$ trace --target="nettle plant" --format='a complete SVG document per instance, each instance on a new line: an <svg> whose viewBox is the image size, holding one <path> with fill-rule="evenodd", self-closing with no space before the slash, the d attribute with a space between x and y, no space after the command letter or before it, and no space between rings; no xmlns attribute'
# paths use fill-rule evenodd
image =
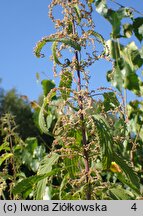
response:
<svg viewBox="0 0 143 216"><path fill-rule="evenodd" d="M124 88L134 92L138 97L142 96L143 88L143 83L136 72L143 65L143 52L132 42L126 45L120 44L120 39L127 40L134 35L141 42L143 38L142 29L143 17L134 18L134 9L119 6L116 11L108 7L106 0L86 0L82 1L78 0L52 0L49 6L49 16L55 25L56 33L52 34L41 39L37 44L34 50L35 55L39 58L45 55L41 53L43 48L47 43L52 42L52 60L54 64L53 71L54 75L60 78L59 86L56 87L53 81L49 80L43 80L42 83L44 94L43 104L39 113L39 125L42 132L54 138L50 153L42 159L36 176L29 177L17 184L13 190L14 194L26 192L27 196L33 191L33 195L34 199L45 199L48 194L48 199L114 199L134 199L141 196L139 178L141 178L140 171L142 166L136 152L138 150L142 151L142 112L139 107L143 104L140 100L126 105L126 99L122 93ZM91 72L90 68L94 63L96 71L96 62L101 59L108 61L112 66L111 70L107 72L107 80L113 85L110 88L102 87L95 89L89 89L90 79L90 73L94 74L93 67ZM112 26L112 32L110 36L110 40L106 41L102 35L96 31L95 25L93 17L97 12L109 21ZM54 12L55 9L62 10L62 19L57 19ZM95 76L95 80L98 84L98 77ZM128 23L122 22L127 19Z"/></svg>

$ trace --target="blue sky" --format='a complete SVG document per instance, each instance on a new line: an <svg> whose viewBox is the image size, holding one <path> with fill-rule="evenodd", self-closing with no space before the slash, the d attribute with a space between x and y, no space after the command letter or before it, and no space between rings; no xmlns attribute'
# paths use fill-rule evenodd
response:
<svg viewBox="0 0 143 216"><path fill-rule="evenodd" d="M42 37L50 34L55 32L53 24L48 17L48 8L49 0L22 0L24 1L16 0L0 0L0 56L0 78L2 78L2 82L1 86L6 90L8 90L14 87L16 88L19 94L26 95L28 96L30 100L34 100L38 98L42 91L40 83L37 83L36 78L37 71L43 79L53 79L52 66L52 62L48 59L51 53L50 49L50 45L47 46L46 54L46 58L39 59L35 57L33 53L33 49L37 41L39 41ZM100 86L110 86L106 81L105 75L109 65L106 64L104 60L95 64L95 68L97 72L95 75L95 80L91 79L91 84L94 89ZM109 33L111 29L110 24L97 14L96 14L95 18L96 24L96 31L98 31L104 35L105 39L109 39ZM127 6L131 6L143 13L143 0L135 0L120 0L119 3Z"/></svg>

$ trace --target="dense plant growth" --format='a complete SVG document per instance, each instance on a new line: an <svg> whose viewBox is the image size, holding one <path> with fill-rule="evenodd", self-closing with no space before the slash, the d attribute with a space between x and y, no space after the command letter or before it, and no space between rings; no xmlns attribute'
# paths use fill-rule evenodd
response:
<svg viewBox="0 0 143 216"><path fill-rule="evenodd" d="M3 162L11 159L12 169L12 183L11 196L18 199L69 199L138 199L142 197L142 171L143 167L142 163L143 143L143 115L142 108L143 104L140 99L143 94L143 82L141 78L140 71L143 64L143 48L139 47L143 37L143 16L136 17L137 11L132 8L124 7L116 2L118 7L115 11L107 5L112 1L100 0L52 0L49 6L49 16L55 25L56 32L41 39L37 44L34 50L35 55L39 58L45 56L42 52L43 47L52 42L52 52L51 59L53 62L53 73L60 78L58 87L52 80L42 80L43 94L43 100L42 105L37 104L38 109L38 123L41 131L49 137L51 137L52 145L49 141L49 151L40 149L35 138L28 138L22 145L18 140L18 145L14 146L11 145L12 140L17 136L6 132L3 144L7 145L7 150L4 149L4 157ZM91 77L98 83L98 73L96 70L96 63L102 59L111 65L111 69L107 73L107 81L111 83L111 87L100 87L97 89L91 89L90 83ZM95 13L98 13L106 19L112 26L112 32L107 40L98 32L96 32L96 21L94 22ZM24 163L28 168L35 162L35 166L31 168L36 174L29 177L27 176L23 179L16 174L21 167L25 156L28 155ZM133 92L137 96L137 100L127 102L127 91ZM57 9L61 11L61 18L56 18L54 11ZM12 128L13 123L8 120L7 114L2 121L3 123L9 121ZM14 128L7 129L14 132ZM17 161L20 161L19 166Z"/></svg>

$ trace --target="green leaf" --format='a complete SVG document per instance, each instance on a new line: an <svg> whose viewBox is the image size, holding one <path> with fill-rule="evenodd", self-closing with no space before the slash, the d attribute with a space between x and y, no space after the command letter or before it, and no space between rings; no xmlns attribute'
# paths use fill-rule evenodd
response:
<svg viewBox="0 0 143 216"><path fill-rule="evenodd" d="M121 54L124 59L124 65L125 65L122 71L121 71L123 75L124 83L124 87L128 89L133 91L135 94L139 95L141 94L140 89L141 91L140 87L142 82L141 81L136 73L136 70L140 68L143 64L143 59L141 57L140 52L134 42L130 42L122 51L121 49Z"/></svg>
<svg viewBox="0 0 143 216"><path fill-rule="evenodd" d="M63 200L64 199L63 195L64 189L69 181L69 174L66 174L63 179L60 186L59 197L60 200Z"/></svg>
<svg viewBox="0 0 143 216"><path fill-rule="evenodd" d="M73 29L73 25L72 21L68 21L70 22L67 22L67 33L70 34L72 33Z"/></svg>
<svg viewBox="0 0 143 216"><path fill-rule="evenodd" d="M55 83L51 80L42 80L42 82L41 82L44 94L44 96L48 96L47 95L51 90L51 89L55 88Z"/></svg>
<svg viewBox="0 0 143 216"><path fill-rule="evenodd" d="M126 190L120 187L121 188L117 187L119 188L115 188L109 189L108 193L109 191L110 197L114 200L131 200L131 197L127 194Z"/></svg>
<svg viewBox="0 0 143 216"><path fill-rule="evenodd" d="M79 23L80 25L81 19L81 15L80 10L77 3L76 5L75 3L74 8L75 12L77 16L78 25Z"/></svg>
<svg viewBox="0 0 143 216"><path fill-rule="evenodd" d="M67 100L68 96L69 98L70 92L70 91L72 83L72 76L71 72L67 71L64 71L61 76L61 78L59 86L60 87L64 89L60 89L61 95L64 100Z"/></svg>
<svg viewBox="0 0 143 216"><path fill-rule="evenodd" d="M8 142L4 142L4 143L0 145L0 152L4 150L6 151L10 151L9 143Z"/></svg>
<svg viewBox="0 0 143 216"><path fill-rule="evenodd" d="M51 153L50 155L43 157L45 158L41 161L40 166L38 170L38 174L44 174L50 172L52 170L52 166L56 163L59 158L59 154L55 153Z"/></svg>
<svg viewBox="0 0 143 216"><path fill-rule="evenodd" d="M126 17L130 17L131 19L132 15L132 14L129 8L123 7L125 8L120 8L117 10L116 11L111 9L110 7L109 10L106 4L106 1L104 0L97 0L96 3L95 2L97 12L107 19L110 23L112 26L112 38L114 38L115 39L120 37L121 36L120 34L121 24L121 20Z"/></svg>
<svg viewBox="0 0 143 216"><path fill-rule="evenodd" d="M110 51L110 54L111 58L115 59L117 62L118 58L119 60L121 56L120 50L124 48L124 46L120 44L115 40L108 40L107 42L106 40L106 45L107 45Z"/></svg>
<svg viewBox="0 0 143 216"><path fill-rule="evenodd" d="M134 186L138 189L140 188L139 180L136 174L131 166L129 166L123 157L118 155L119 154L114 153L113 159L120 167L126 175L127 177Z"/></svg>
<svg viewBox="0 0 143 216"><path fill-rule="evenodd" d="M46 122L47 124L46 123L47 127L48 131L51 127L52 123L55 118L55 116L50 113L51 114L48 114L46 118Z"/></svg>
<svg viewBox="0 0 143 216"><path fill-rule="evenodd" d="M120 105L115 93L114 92L110 92L106 93L106 91L103 95L104 99L104 100L103 104L104 102L105 111L108 111L112 109L112 110L119 106Z"/></svg>
<svg viewBox="0 0 143 216"><path fill-rule="evenodd" d="M126 185L136 192L139 196L140 193L140 188L138 188L128 180L129 179L125 177L122 173L118 173L117 176L118 179L125 185Z"/></svg>
<svg viewBox="0 0 143 216"><path fill-rule="evenodd" d="M58 42L56 41L54 41L52 45L52 54L54 58L54 62L59 65L63 65L62 64L59 60L56 53Z"/></svg>
<svg viewBox="0 0 143 216"><path fill-rule="evenodd" d="M121 91L123 87L127 89L132 90L135 94L140 95L142 90L141 89L142 81L141 81L136 73L136 70L140 68L143 64L143 59L141 58L141 54L134 42L129 43L127 46L124 46L115 41L111 40L107 41L107 43L108 49L109 47L111 57L115 60L115 65L113 71L110 71L110 73L108 73L108 75L107 79L112 82L113 86L117 87L119 91L120 90Z"/></svg>
<svg viewBox="0 0 143 216"><path fill-rule="evenodd" d="M37 139L34 137L30 137L25 140L26 145L26 149L28 150L31 155L32 155L35 149L37 148L38 144Z"/></svg>
<svg viewBox="0 0 143 216"><path fill-rule="evenodd" d="M143 60L143 45L140 50L140 55Z"/></svg>
<svg viewBox="0 0 143 216"><path fill-rule="evenodd" d="M122 89L123 85L124 81L123 83L123 77L121 72L119 68L120 67L116 67L115 65L114 70L112 70L108 71L106 77L108 82L111 82L114 87L116 87L120 92Z"/></svg>
<svg viewBox="0 0 143 216"><path fill-rule="evenodd" d="M58 161L59 157L59 155L55 153L53 153L49 156L45 156L43 160L41 161L38 171L38 175L47 174L45 173L50 173L52 170L52 166ZM45 192L47 181L47 179L45 178L43 179L42 180L38 182L36 189L36 199L40 200L44 198L43 197Z"/></svg>
<svg viewBox="0 0 143 216"><path fill-rule="evenodd" d="M84 194L85 194L86 189L87 191L87 184L85 184L78 189L76 191L72 196L72 199L75 200L84 200L85 198Z"/></svg>
<svg viewBox="0 0 143 216"><path fill-rule="evenodd" d="M102 152L102 161L103 169L108 169L110 168L113 156L113 144L114 142L112 136L110 132L110 129L107 122L105 120L101 115L93 115L93 117L97 131L99 139L99 142L101 146Z"/></svg>
<svg viewBox="0 0 143 216"><path fill-rule="evenodd" d="M143 37L143 23L139 28L138 33L139 31L140 35L142 35Z"/></svg>
<svg viewBox="0 0 143 216"><path fill-rule="evenodd" d="M45 119L45 111L46 113L45 108L47 104L47 100L45 97L41 108L39 114L39 120L38 118L39 122L39 126L42 132L50 136L51 136L53 135L49 132L49 128L47 127L47 123Z"/></svg>
<svg viewBox="0 0 143 216"><path fill-rule="evenodd" d="M79 157L74 157L73 159L67 158L64 159L65 169L68 171L69 175L70 178L74 178L79 170L78 165L79 161Z"/></svg>
<svg viewBox="0 0 143 216"><path fill-rule="evenodd" d="M114 38L118 38L120 35L121 21L121 19L123 18L119 17L118 12L111 9L109 9L107 15L106 14L106 19L108 19L108 20L112 25L112 37Z"/></svg>
<svg viewBox="0 0 143 216"><path fill-rule="evenodd" d="M142 102L142 101L135 100L133 101L129 101L131 102L127 105L128 115L129 120L128 129L131 133L133 133L142 139L143 139L143 133L142 129L143 121L142 122L143 117Z"/></svg>
<svg viewBox="0 0 143 216"><path fill-rule="evenodd" d="M45 37L40 41L38 42L34 50L34 52L37 58L38 57L44 56L40 53L42 49L46 44L48 42L59 42L64 43L64 44L69 46L75 49L76 50L80 51L81 49L80 45L75 41L71 39L67 38L58 38L54 37L56 38L52 37L52 39L49 35L49 37Z"/></svg>
<svg viewBox="0 0 143 216"><path fill-rule="evenodd" d="M13 154L11 153L5 153L1 155L0 160L0 167L4 161L13 156Z"/></svg>
<svg viewBox="0 0 143 216"><path fill-rule="evenodd" d="M142 29L143 23L143 17L139 17L135 19L134 18L133 26L133 30L135 34L135 35L140 42L143 40L143 33Z"/></svg>
<svg viewBox="0 0 143 216"><path fill-rule="evenodd" d="M37 175L29 177L25 179L20 182L14 187L12 191L14 195L18 194L22 194L27 192L28 191L30 192L28 193L30 193L33 187L41 180L53 175L54 173L55 175L55 171L51 171L51 172L41 175ZM27 197L29 194L27 193Z"/></svg>
<svg viewBox="0 0 143 216"><path fill-rule="evenodd" d="M132 42L130 43L124 48L123 53L124 57L125 57L127 62L130 64L132 64L132 67L134 67L134 69L139 69L143 64L143 59L140 54L140 52L138 48L135 43L136 42ZM128 56L128 60L127 58Z"/></svg>
<svg viewBox="0 0 143 216"><path fill-rule="evenodd" d="M96 11L103 16L107 16L106 15L108 11L107 5L106 4L106 0L96 0L95 4L96 8Z"/></svg>

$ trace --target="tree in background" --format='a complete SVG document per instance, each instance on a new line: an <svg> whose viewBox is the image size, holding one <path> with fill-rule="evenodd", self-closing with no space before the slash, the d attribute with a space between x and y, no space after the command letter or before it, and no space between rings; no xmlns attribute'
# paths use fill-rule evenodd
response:
<svg viewBox="0 0 143 216"><path fill-rule="evenodd" d="M24 102L18 95L15 88L5 93L2 92L4 92L2 89L1 95L0 112L0 116L1 116L7 113L11 113L14 117L15 115L15 120L17 127L17 131L20 135L22 139L25 139L30 136L36 136L38 132L38 131L34 124L33 114L29 105L28 102Z"/></svg>
<svg viewBox="0 0 143 216"><path fill-rule="evenodd" d="M3 88L0 88L0 189L0 199L18 199L18 197L12 194L12 190L16 182L28 177L36 173L38 169L40 162L46 153L50 151L50 146L53 140L52 138L42 133L36 123L39 111L38 106L35 102L36 109L32 111L31 106L26 96L20 97L15 89L5 92Z"/></svg>

